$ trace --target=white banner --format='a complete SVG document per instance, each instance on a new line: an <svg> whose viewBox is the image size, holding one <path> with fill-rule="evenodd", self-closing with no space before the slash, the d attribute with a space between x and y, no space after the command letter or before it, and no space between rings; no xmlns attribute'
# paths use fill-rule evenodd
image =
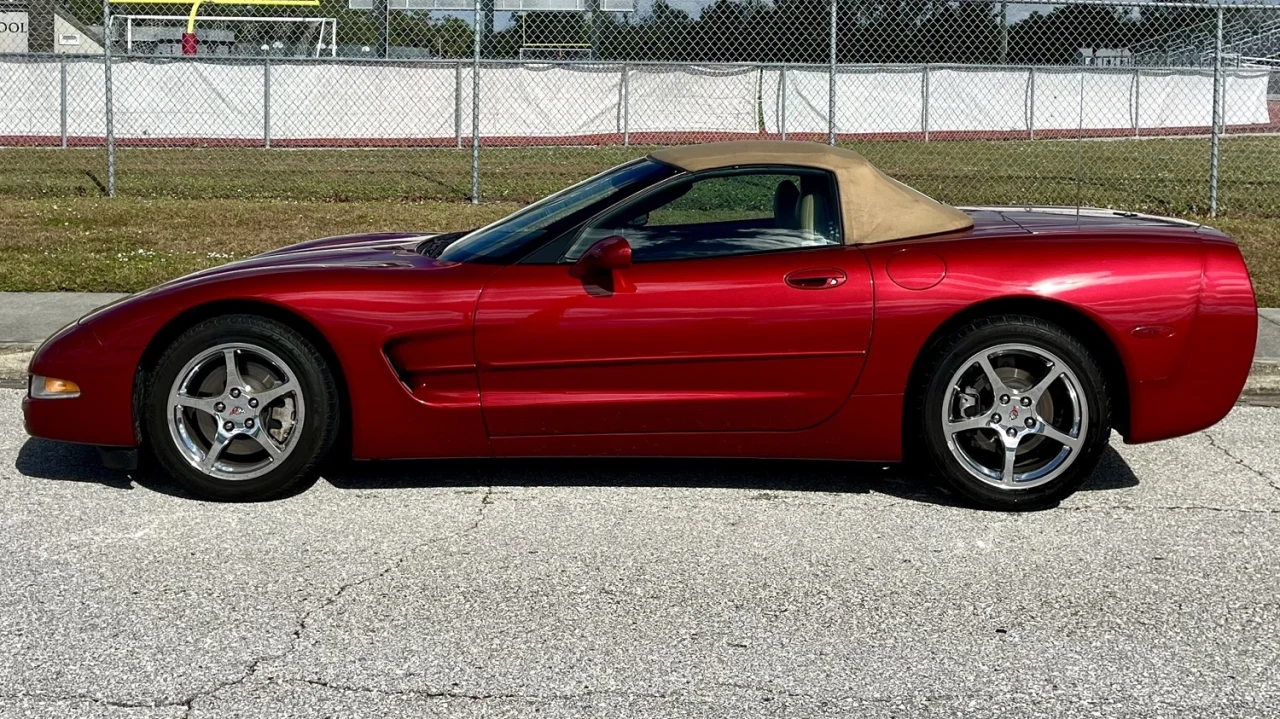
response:
<svg viewBox="0 0 1280 719"><path fill-rule="evenodd" d="M1068 68L1037 68L1033 70L998 70L931 67L926 74L922 68L872 68L853 70L841 67L836 74L836 134L864 135L922 133L922 120L927 117L930 132L1016 133L1034 130L1133 130L1136 116L1141 129L1208 128L1212 117L1212 72L1193 70L1079 70ZM766 133L780 133L784 112L787 133L827 133L829 73L825 68L787 68L784 93L780 69L765 70L761 86L761 109ZM1242 68L1225 70L1226 107L1224 120L1227 125L1269 124L1267 96L1268 70Z"/></svg>
<svg viewBox="0 0 1280 719"><path fill-rule="evenodd" d="M114 64L116 136L123 141L260 141L268 114L272 140L338 145L403 140L450 140L471 135L471 65L280 62L270 64L270 113L265 112L266 78L262 64L130 60ZM630 65L624 88L621 66L490 65L481 67L480 135L487 138L581 138L594 143L601 135L649 133L749 134L779 132L784 113L788 133L827 133L829 75L824 68L788 68L785 85L777 68ZM1169 128L1207 131L1212 115L1212 73L1207 71L1113 71L1064 68L1021 70L901 67L841 68L836 77L836 132L843 135L915 134L927 127L932 132L1019 133L1034 130L1129 130ZM58 136L61 118L59 62L9 58L0 62L0 137ZM93 60L67 60L67 121L69 136L100 136L104 133L103 68ZM1269 124L1266 70L1226 70L1226 125Z"/></svg>

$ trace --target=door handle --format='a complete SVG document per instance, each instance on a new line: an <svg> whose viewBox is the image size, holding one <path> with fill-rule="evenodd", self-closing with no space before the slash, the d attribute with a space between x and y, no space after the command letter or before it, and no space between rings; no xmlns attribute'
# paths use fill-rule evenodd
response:
<svg viewBox="0 0 1280 719"><path fill-rule="evenodd" d="M785 280L789 286L799 289L828 289L837 287L847 282L847 275L844 271L834 268L814 268L797 270L786 275Z"/></svg>

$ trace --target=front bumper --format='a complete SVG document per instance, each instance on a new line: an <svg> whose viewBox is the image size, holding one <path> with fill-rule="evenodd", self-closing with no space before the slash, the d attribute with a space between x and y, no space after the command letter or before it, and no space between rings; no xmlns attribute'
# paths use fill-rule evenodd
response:
<svg viewBox="0 0 1280 719"><path fill-rule="evenodd" d="M106 348L89 327L73 324L56 333L37 350L28 368L29 373L71 380L80 385L80 395L72 398L33 399L29 392L23 403L25 429L31 436L46 439L103 446L132 448L138 445L134 420L134 380L140 354L137 350Z"/></svg>

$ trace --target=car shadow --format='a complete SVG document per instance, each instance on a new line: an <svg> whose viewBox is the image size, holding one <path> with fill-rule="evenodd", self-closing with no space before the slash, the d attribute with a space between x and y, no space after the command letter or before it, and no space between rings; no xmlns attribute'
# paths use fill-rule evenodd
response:
<svg viewBox="0 0 1280 719"><path fill-rule="evenodd" d="M960 506L959 501L928 477L904 466L826 461L714 459L492 459L367 462L340 462L332 464L321 479L340 489L375 490L405 488L522 487L672 487L745 489L761 492L877 493L926 504ZM62 481L95 483L119 489L138 487L179 497L192 497L186 490L153 469L127 472L103 468L96 449L32 438L22 446L14 464L24 476ZM1130 488L1140 483L1130 467L1113 448L1108 447L1094 476L1082 487L1082 492Z"/></svg>

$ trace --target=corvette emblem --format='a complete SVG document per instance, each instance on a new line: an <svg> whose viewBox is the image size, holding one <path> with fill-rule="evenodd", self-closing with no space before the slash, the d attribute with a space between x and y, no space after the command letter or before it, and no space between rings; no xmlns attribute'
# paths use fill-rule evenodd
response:
<svg viewBox="0 0 1280 719"><path fill-rule="evenodd" d="M231 410L229 414L232 416L237 416L243 414L245 411L243 407L239 406L234 406Z"/></svg>
<svg viewBox="0 0 1280 719"><path fill-rule="evenodd" d="M1019 413L1017 408L1010 408L1009 415L1011 419L1016 419Z"/></svg>

